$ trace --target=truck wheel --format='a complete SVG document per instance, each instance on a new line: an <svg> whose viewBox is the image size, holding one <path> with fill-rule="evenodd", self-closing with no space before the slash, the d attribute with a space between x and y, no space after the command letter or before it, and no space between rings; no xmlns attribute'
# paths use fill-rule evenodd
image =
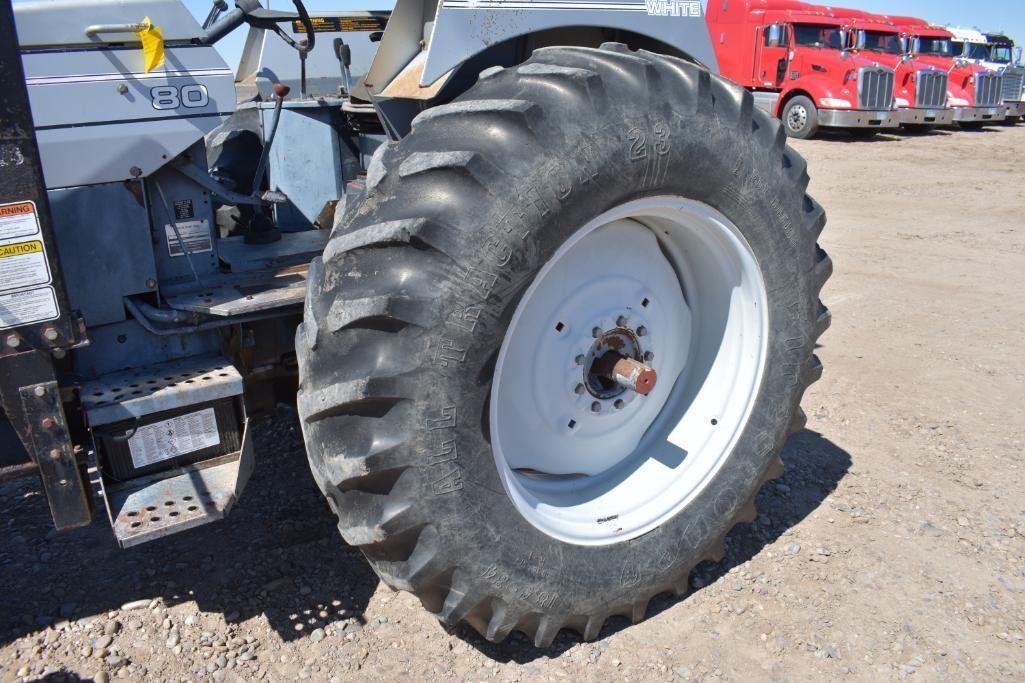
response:
<svg viewBox="0 0 1025 683"><path fill-rule="evenodd" d="M783 472L779 453L788 435L802 428L801 395L822 373L812 348L831 318L817 297L832 265L815 241L826 220L822 208L805 194L808 178L804 159L788 148L779 123L755 108L750 94L688 62L606 43L602 48L541 48L519 67L490 70L465 95L418 115L409 136L378 151L368 169L367 193L311 265L305 314L296 338L301 380L298 401L312 472L338 517L342 538L362 550L381 579L393 588L412 592L446 624L464 621L496 643L516 628L544 648L565 627L593 640L611 614L641 620L654 594L687 592L689 572L699 561L723 557L725 536L736 523L754 519L753 499L762 482ZM605 364L625 358L655 370L626 389Z"/></svg>
<svg viewBox="0 0 1025 683"><path fill-rule="evenodd" d="M786 135L791 138L802 139L808 139L814 137L819 130L817 108L809 98L802 95L797 95L788 101L784 108L782 118Z"/></svg>

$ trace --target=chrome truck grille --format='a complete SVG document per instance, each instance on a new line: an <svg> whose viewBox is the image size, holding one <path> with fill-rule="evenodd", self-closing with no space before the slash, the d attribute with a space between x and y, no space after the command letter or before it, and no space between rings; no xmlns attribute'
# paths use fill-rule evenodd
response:
<svg viewBox="0 0 1025 683"><path fill-rule="evenodd" d="M864 67L859 71L858 83L859 103L860 109L891 109L894 101L894 71L879 67Z"/></svg>
<svg viewBox="0 0 1025 683"><path fill-rule="evenodd" d="M981 72L976 74L975 79L975 106L994 106L1000 103L1001 87L1001 75L994 72Z"/></svg>
<svg viewBox="0 0 1025 683"><path fill-rule="evenodd" d="M1004 71L1002 78L1001 98L1006 102L1016 102L1022 100L1023 86L1023 82L1025 82L1025 71L1011 68Z"/></svg>
<svg viewBox="0 0 1025 683"><path fill-rule="evenodd" d="M916 106L920 108L936 108L946 106L948 78L947 73L937 70L920 70L917 75Z"/></svg>

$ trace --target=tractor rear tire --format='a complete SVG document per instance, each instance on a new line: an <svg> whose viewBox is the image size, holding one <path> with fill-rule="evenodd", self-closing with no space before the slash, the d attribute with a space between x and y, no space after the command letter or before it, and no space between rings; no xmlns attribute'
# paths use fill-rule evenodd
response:
<svg viewBox="0 0 1025 683"><path fill-rule="evenodd" d="M665 591L685 595L694 565L723 558L725 537L736 523L754 520L754 496L764 481L783 474L779 453L789 435L804 427L801 396L822 371L812 349L831 319L818 297L832 264L816 243L826 214L808 195L805 161L787 146L780 123L754 107L751 94L689 62L607 43L600 48L540 48L521 66L486 71L475 85L453 102L422 112L408 137L380 148L368 169L367 194L335 229L322 257L311 263L304 320L295 337L300 368L299 411L312 473L336 514L344 541L361 549L386 585L413 593L445 624L467 623L495 643L516 629L546 648L563 627L595 640L610 615L642 620L652 597ZM572 344L590 344L611 326L639 344L636 354L664 374L646 397L608 385L584 387ZM642 444L608 468L570 463L593 418L598 433L608 424L657 434L649 453ZM654 507L656 488L623 488L644 471L653 485L703 471L703 479L681 483L693 496ZM688 451L657 430L675 428L681 416L718 447ZM595 501L585 488L559 498L584 476L644 513ZM599 294L576 305L569 298L578 276ZM514 449L518 438L553 447L530 452ZM570 351L563 358L534 352L534 343ZM595 314L594 331L584 315L594 305L624 312ZM706 386L720 371L739 379ZM654 405L658 419L633 417ZM523 504L529 494L545 500L538 505ZM549 278L563 265L566 282ZM673 357L690 370L668 369ZM679 276L665 264L680 260Z"/></svg>

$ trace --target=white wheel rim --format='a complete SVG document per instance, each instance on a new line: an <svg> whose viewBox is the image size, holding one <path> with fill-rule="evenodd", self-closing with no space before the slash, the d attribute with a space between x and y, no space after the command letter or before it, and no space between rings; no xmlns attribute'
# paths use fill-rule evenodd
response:
<svg viewBox="0 0 1025 683"><path fill-rule="evenodd" d="M765 286L753 252L737 228L719 212L702 203L671 195L632 201L602 214L578 230L545 264L517 306L496 362L489 416L493 454L506 492L524 519L553 538L580 545L603 545L624 541L652 530L680 511L701 492L732 451L749 417L764 368L768 333ZM655 387L646 397L629 390L605 399L580 391L586 375L578 360L592 349L594 327L606 332L623 324L628 330L645 332L635 338L659 376Z"/></svg>

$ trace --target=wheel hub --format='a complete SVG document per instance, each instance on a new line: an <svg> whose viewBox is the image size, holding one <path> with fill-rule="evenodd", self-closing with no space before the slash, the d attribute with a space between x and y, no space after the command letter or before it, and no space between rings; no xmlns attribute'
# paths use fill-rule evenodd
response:
<svg viewBox="0 0 1025 683"><path fill-rule="evenodd" d="M582 363L584 370L584 388L595 398L606 400L614 399L627 391L633 391L643 396L649 394L654 388L657 377L654 368L642 363L644 359L650 360L655 356L652 352L643 350L639 337L647 333L646 327L641 326L639 332L627 327L627 316L620 316L617 320L617 327L603 332L599 327L593 328L592 333L596 338Z"/></svg>
<svg viewBox="0 0 1025 683"><path fill-rule="evenodd" d="M788 118L788 123L792 131L798 131L804 128L808 118L808 114L804 107L800 105L796 105L791 108Z"/></svg>

